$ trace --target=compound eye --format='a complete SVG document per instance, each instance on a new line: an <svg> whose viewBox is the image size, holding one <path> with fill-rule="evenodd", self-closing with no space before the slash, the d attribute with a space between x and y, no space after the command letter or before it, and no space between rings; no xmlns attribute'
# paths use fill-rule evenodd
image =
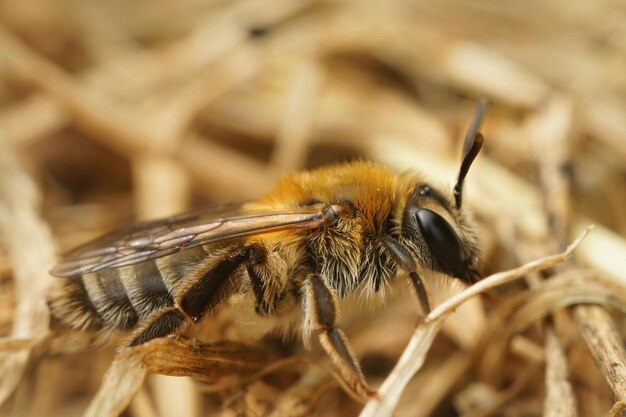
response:
<svg viewBox="0 0 626 417"><path fill-rule="evenodd" d="M418 223L424 238L431 250L432 254L436 260L441 271L458 278L465 279L466 274L465 259L462 243L454 230L445 219L431 210L422 208L417 211L416 215Z"/></svg>

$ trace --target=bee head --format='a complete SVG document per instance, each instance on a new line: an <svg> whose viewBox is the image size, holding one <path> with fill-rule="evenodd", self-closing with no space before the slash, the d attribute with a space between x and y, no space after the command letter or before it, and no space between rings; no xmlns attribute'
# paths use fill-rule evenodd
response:
<svg viewBox="0 0 626 417"><path fill-rule="evenodd" d="M478 131L484 110L484 103L481 102L465 139L461 164L457 181L453 189L454 200L425 183L417 184L406 202L402 217L402 234L404 243L413 250L421 264L433 270L445 273L468 283L474 283L478 278L478 250L475 237L466 214L462 210L462 193L463 183L472 163L482 147L484 139Z"/></svg>

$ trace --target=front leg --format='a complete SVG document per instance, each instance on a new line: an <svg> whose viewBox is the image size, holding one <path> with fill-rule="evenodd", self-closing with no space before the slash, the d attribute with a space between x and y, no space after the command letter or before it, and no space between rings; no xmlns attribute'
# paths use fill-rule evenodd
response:
<svg viewBox="0 0 626 417"><path fill-rule="evenodd" d="M409 274L409 280L412 291L416 296L422 308L424 315L428 315L431 310L428 296L422 280L417 273L417 266L410 252L399 242L395 238L387 237L382 240L383 245L392 256L397 264L406 272Z"/></svg>
<svg viewBox="0 0 626 417"><path fill-rule="evenodd" d="M366 382L354 353L351 348L347 339L342 331L335 327L338 313L336 296L319 275L310 274L304 283L304 293L303 304L305 333L315 330L321 330L319 337L322 346L340 371L343 378L357 393L365 397L371 397L376 395L376 391L372 390Z"/></svg>

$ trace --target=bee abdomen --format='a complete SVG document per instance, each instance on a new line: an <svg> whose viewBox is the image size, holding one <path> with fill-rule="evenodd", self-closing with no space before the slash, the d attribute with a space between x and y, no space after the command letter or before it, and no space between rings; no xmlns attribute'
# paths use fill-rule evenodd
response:
<svg viewBox="0 0 626 417"><path fill-rule="evenodd" d="M131 302L120 276L120 269L112 268L103 270L99 272L85 275L82 278L83 283L90 300L100 317L107 327L114 327L123 330L127 330L133 328L137 323L139 317Z"/></svg>
<svg viewBox="0 0 626 417"><path fill-rule="evenodd" d="M49 302L53 315L64 323L75 328L96 330L104 328L124 330L128 330L136 326L138 321L149 316L158 310L174 306L174 302L163 281L161 274L154 261L149 261L143 263L121 268L113 268L82 276L61 280L53 290Z"/></svg>
<svg viewBox="0 0 626 417"><path fill-rule="evenodd" d="M73 277L75 278L61 279L57 280L51 290L48 301L52 315L63 323L69 325L74 328L85 330L98 330L104 327L105 324L99 314L95 306L92 302L85 288L82 277Z"/></svg>
<svg viewBox="0 0 626 417"><path fill-rule="evenodd" d="M140 318L144 318L159 310L174 306L174 301L164 282L162 275L155 261L148 261L142 263L119 269L120 279L126 290L130 302Z"/></svg>

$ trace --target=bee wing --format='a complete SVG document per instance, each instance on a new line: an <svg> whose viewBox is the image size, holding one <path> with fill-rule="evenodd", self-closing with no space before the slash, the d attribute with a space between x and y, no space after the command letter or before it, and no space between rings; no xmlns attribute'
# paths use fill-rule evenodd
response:
<svg viewBox="0 0 626 417"><path fill-rule="evenodd" d="M231 211L222 208L218 210L200 211L153 221L139 223L108 234L73 250L51 270L51 274L60 277L71 277L99 271L108 268L126 266L165 256L200 245L234 239L246 236L280 231L317 228L324 223L324 208L321 204L310 208L298 208L259 212Z"/></svg>

